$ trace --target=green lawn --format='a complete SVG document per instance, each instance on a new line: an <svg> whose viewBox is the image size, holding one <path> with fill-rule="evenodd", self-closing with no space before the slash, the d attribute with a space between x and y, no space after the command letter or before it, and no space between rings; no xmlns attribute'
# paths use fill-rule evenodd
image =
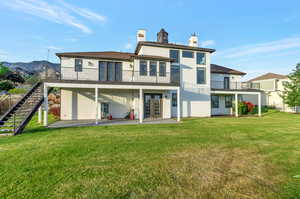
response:
<svg viewBox="0 0 300 199"><path fill-rule="evenodd" d="M300 178L293 177L300 174L300 115L275 112L265 113L262 118L254 117L232 118L197 118L185 119L179 124L141 125L46 129L40 127L33 121L24 134L12 137L0 137L0 198L150 198L296 198L300 198Z"/></svg>

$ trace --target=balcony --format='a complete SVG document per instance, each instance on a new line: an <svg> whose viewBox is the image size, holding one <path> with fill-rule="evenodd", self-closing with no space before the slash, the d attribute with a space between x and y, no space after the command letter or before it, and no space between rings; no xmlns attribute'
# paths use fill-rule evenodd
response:
<svg viewBox="0 0 300 199"><path fill-rule="evenodd" d="M233 81L211 81L211 89L216 90L258 90L260 89L260 85L256 83L241 82Z"/></svg>
<svg viewBox="0 0 300 199"><path fill-rule="evenodd" d="M46 73L45 77L46 81L52 81L71 82L90 83L94 82L106 84L120 84L118 83L127 84L136 84L159 85L171 85L178 86L179 82L176 77L171 77L171 72L159 73L160 72L147 71L144 76L140 71L128 70L115 71L113 70L107 71L104 73L100 74L98 68L83 68L81 72L76 72L73 67L61 67L61 72L55 75Z"/></svg>

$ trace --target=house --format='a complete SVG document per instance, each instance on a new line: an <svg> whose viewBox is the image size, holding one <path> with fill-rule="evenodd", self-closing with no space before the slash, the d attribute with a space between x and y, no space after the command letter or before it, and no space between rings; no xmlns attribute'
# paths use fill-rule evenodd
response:
<svg viewBox="0 0 300 199"><path fill-rule="evenodd" d="M252 79L246 82L251 86L251 88L259 89L263 91L262 96L262 105L270 106L285 112L294 112L295 108L288 107L288 105L284 103L282 98L281 95L284 90L284 83L290 81L288 77L289 76L279 74L271 73L267 73ZM255 102L257 100L254 98L247 99Z"/></svg>
<svg viewBox="0 0 300 199"><path fill-rule="evenodd" d="M181 117L209 117L213 115L221 115L232 114L232 101L237 101L241 95L252 95L257 97L260 105L260 91L256 89L244 88L241 82L241 78L245 73L225 67L211 64L211 55L216 49L198 47L198 38L194 33L190 38L187 45L169 43L168 33L162 28L157 34L157 41L146 41L146 30L138 30L137 35L137 44L134 53L106 51L102 52L84 52L56 53L60 60L60 77L56 79L45 79L44 84L44 96L47 100L47 91L52 87L61 88L61 120L95 119L95 123L109 116L113 118L125 118L131 112L140 123L147 119L167 119L175 117L179 122ZM45 99L45 117L48 110L48 103ZM43 125L48 125L46 117Z"/></svg>

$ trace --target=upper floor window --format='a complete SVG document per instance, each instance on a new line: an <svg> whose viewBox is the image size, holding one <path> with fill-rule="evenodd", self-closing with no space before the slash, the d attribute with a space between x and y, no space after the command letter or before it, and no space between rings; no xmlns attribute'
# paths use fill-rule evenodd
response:
<svg viewBox="0 0 300 199"><path fill-rule="evenodd" d="M165 77L166 75L166 62L159 62L159 76Z"/></svg>
<svg viewBox="0 0 300 199"><path fill-rule="evenodd" d="M175 60L174 63L179 63L179 51L177 50L170 50L170 58Z"/></svg>
<svg viewBox="0 0 300 199"><path fill-rule="evenodd" d="M82 72L82 59L75 59L75 72Z"/></svg>
<svg viewBox="0 0 300 199"><path fill-rule="evenodd" d="M106 62L100 61L99 64L99 80L102 81L122 81L122 63L120 62Z"/></svg>
<svg viewBox="0 0 300 199"><path fill-rule="evenodd" d="M182 57L189 58L194 58L194 52L190 51L182 51Z"/></svg>
<svg viewBox="0 0 300 199"><path fill-rule="evenodd" d="M150 76L156 76L157 74L157 62L155 61L150 61Z"/></svg>
<svg viewBox="0 0 300 199"><path fill-rule="evenodd" d="M143 76L147 76L147 61L141 60L140 60L140 75Z"/></svg>
<svg viewBox="0 0 300 199"><path fill-rule="evenodd" d="M197 55L197 64L205 64L206 60L205 59L205 53L202 53L198 52Z"/></svg>
<svg viewBox="0 0 300 199"><path fill-rule="evenodd" d="M205 84L206 82L206 69L203 67L197 67L197 84Z"/></svg>
<svg viewBox="0 0 300 199"><path fill-rule="evenodd" d="M171 65L171 82L174 83L180 83L180 69L179 65Z"/></svg>

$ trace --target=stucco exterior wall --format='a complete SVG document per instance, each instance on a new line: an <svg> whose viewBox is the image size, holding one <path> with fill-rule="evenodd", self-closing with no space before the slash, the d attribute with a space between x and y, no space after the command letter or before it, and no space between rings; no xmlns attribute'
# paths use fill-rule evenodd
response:
<svg viewBox="0 0 300 199"><path fill-rule="evenodd" d="M210 53L204 52L206 56L206 63L203 65L196 65L196 51L194 51L194 58L186 58L182 57L182 50L178 48L180 59L180 72L181 80L180 84L181 88L181 105L182 109L181 116L184 117L206 117L211 116L210 90L211 75L210 74L210 65L211 61L210 57ZM142 46L138 54L149 55L157 55L162 56L169 57L169 52L172 48L164 48L149 46ZM205 68L206 72L206 84L197 84L197 67L201 67Z"/></svg>
<svg viewBox="0 0 300 199"><path fill-rule="evenodd" d="M240 89L242 88L242 84L241 81L242 77L241 75L225 74L215 73L211 73L211 87L214 88L219 89L223 89L224 87L224 77L229 77L230 83L230 87L233 89Z"/></svg>
<svg viewBox="0 0 300 199"><path fill-rule="evenodd" d="M231 115L232 113L232 108L226 108L225 105L225 95L219 95L219 108L212 108L212 112L210 113L213 115ZM234 95L233 98L234 100Z"/></svg>

